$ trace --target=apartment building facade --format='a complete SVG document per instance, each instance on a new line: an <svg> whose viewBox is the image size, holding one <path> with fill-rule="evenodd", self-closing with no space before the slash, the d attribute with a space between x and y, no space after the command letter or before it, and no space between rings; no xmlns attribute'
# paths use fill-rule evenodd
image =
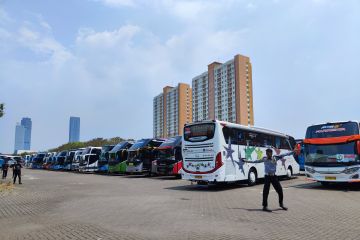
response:
<svg viewBox="0 0 360 240"><path fill-rule="evenodd" d="M163 92L155 97L154 96L153 103L153 137L161 137L165 138L183 134L183 128L184 124L192 122L192 90L189 84L179 83L177 87L173 87L167 86L163 88Z"/></svg>
<svg viewBox="0 0 360 240"><path fill-rule="evenodd" d="M194 122L210 119L215 119L232 122L244 125L254 125L253 95L252 84L252 66L249 57L243 56L238 54L232 59L224 63L214 62L208 65L208 71L192 79L192 92L193 104L192 102L193 118Z"/></svg>

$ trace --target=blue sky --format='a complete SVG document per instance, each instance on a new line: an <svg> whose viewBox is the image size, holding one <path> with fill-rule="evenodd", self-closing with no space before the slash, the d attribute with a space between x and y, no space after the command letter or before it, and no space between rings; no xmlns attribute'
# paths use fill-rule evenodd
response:
<svg viewBox="0 0 360 240"><path fill-rule="evenodd" d="M358 106L358 94L360 87L360 2L348 0L307 0L289 1L225 0L221 1L201 0L152 0L46 0L0 0L0 102L6 102L6 114L0 121L0 152L13 152L15 126L25 115L33 119L32 148L36 150L45 150L67 142L69 116L81 116L81 139L86 140L96 137L109 137L118 136L136 138L152 136L152 98L162 91L163 85L174 85L179 82L191 83L193 77L207 70L207 65L213 61L225 62L238 53L249 56L253 65L255 125L282 131L298 138L304 137L307 125L326 121L359 119Z"/></svg>

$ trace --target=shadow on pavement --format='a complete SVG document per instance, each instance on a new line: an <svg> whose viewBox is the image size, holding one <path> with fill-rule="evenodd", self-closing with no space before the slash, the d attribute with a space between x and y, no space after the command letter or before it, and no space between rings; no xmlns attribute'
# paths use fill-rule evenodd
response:
<svg viewBox="0 0 360 240"><path fill-rule="evenodd" d="M312 183L307 183L290 186L288 187L291 188L296 188L314 190L318 190L337 191L345 191L343 192L352 191L360 191L360 183L330 183L329 185L325 186L321 185L321 183L315 182L310 182Z"/></svg>
<svg viewBox="0 0 360 240"><path fill-rule="evenodd" d="M212 185L214 184L208 185L204 185L192 184L187 185L163 188L168 190L183 191L193 191L212 192L225 191L242 188L247 187L249 186L245 185L244 185L233 183L229 184L222 184Z"/></svg>
<svg viewBox="0 0 360 240"><path fill-rule="evenodd" d="M271 212L265 212L262 210L262 208L249 209L245 208L229 208L227 209L234 210L244 210L250 212L263 212L266 214L267 213L277 213L279 211L285 211L280 208L274 209L269 208L273 211Z"/></svg>
<svg viewBox="0 0 360 240"><path fill-rule="evenodd" d="M154 176L150 179L159 180L181 180L181 178L178 178L174 176Z"/></svg>

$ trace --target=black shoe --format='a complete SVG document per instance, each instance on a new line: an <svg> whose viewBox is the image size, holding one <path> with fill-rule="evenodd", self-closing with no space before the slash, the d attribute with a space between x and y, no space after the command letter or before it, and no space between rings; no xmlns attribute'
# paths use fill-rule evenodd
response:
<svg viewBox="0 0 360 240"><path fill-rule="evenodd" d="M21 184L23 183L18 183Z"/></svg>
<svg viewBox="0 0 360 240"><path fill-rule="evenodd" d="M263 209L262 210L266 212L271 212L273 211L267 208L268 207L263 207Z"/></svg>
<svg viewBox="0 0 360 240"><path fill-rule="evenodd" d="M282 204L280 204L280 208L283 210L287 211L289 209L286 207Z"/></svg>

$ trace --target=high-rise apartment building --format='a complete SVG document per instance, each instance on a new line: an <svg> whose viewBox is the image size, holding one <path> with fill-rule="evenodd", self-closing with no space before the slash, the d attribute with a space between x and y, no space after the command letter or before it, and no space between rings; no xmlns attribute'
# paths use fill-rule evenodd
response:
<svg viewBox="0 0 360 240"><path fill-rule="evenodd" d="M153 103L153 133L154 137L170 137L182 134L184 124L192 122L192 91L189 85L183 83L179 83L177 87L173 87L167 86L163 88L163 92L155 97L154 96Z"/></svg>
<svg viewBox="0 0 360 240"><path fill-rule="evenodd" d="M32 126L32 122L31 118L25 117L21 119L21 125L25 128L24 139L24 146L23 150L30 150L31 148L31 140Z"/></svg>
<svg viewBox="0 0 360 240"><path fill-rule="evenodd" d="M208 71L192 79L192 95L193 101L192 105L193 117L193 122L210 119L215 119L237 123L244 125L254 125L254 119L252 85L252 67L249 57L237 55L233 58L225 63L214 62L208 65Z"/></svg>
<svg viewBox="0 0 360 240"><path fill-rule="evenodd" d="M25 127L19 123L17 123L15 130L15 141L14 152L17 152L19 150L24 150L25 148L25 144L24 146L25 140Z"/></svg>
<svg viewBox="0 0 360 240"><path fill-rule="evenodd" d="M69 143L74 142L79 142L80 140L80 117L70 117L69 128Z"/></svg>

